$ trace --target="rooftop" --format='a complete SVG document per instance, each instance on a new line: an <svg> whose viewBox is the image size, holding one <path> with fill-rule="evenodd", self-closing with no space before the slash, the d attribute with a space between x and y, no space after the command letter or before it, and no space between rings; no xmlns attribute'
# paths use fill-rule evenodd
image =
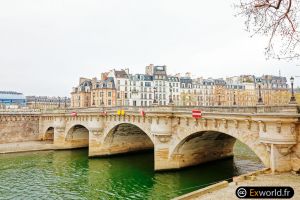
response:
<svg viewBox="0 0 300 200"><path fill-rule="evenodd" d="M0 99L25 99L25 96L21 93L13 91L0 91Z"/></svg>

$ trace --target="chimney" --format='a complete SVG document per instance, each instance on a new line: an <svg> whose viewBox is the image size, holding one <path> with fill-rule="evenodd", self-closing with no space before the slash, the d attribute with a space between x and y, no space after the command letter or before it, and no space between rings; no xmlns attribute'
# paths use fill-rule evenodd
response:
<svg viewBox="0 0 300 200"><path fill-rule="evenodd" d="M129 68L125 68L125 71L128 76L129 74Z"/></svg>

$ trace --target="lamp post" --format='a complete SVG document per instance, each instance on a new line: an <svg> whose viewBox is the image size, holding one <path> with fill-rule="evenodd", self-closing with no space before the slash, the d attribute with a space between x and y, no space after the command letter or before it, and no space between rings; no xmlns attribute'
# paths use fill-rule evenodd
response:
<svg viewBox="0 0 300 200"><path fill-rule="evenodd" d="M292 96L291 96L289 104L296 104L296 99L294 93L294 86L293 88L294 84L294 77L291 77L290 80L291 84L291 88Z"/></svg>
<svg viewBox="0 0 300 200"><path fill-rule="evenodd" d="M258 79L257 83L258 82L259 96L258 100L258 104L263 104L263 101L261 91L261 79Z"/></svg>
<svg viewBox="0 0 300 200"><path fill-rule="evenodd" d="M154 89L154 98L153 103L156 104L157 102L156 97L157 87L152 88Z"/></svg>
<svg viewBox="0 0 300 200"><path fill-rule="evenodd" d="M61 100L59 96L58 98L58 108L60 108L60 100Z"/></svg>
<svg viewBox="0 0 300 200"><path fill-rule="evenodd" d="M233 105L236 105L236 95L235 90L233 96L234 100L233 98L234 102L233 100Z"/></svg>
<svg viewBox="0 0 300 200"><path fill-rule="evenodd" d="M67 105L67 97L65 97L64 106L66 109Z"/></svg>

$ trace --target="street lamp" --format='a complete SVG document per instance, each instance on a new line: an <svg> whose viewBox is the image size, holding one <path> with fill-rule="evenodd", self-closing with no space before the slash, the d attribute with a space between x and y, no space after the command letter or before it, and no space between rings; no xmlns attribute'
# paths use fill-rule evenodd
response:
<svg viewBox="0 0 300 200"><path fill-rule="evenodd" d="M58 108L60 108L60 100L61 100L59 96L58 98Z"/></svg>
<svg viewBox="0 0 300 200"><path fill-rule="evenodd" d="M294 77L291 77L290 79L291 85L291 89L292 95L290 99L290 102L288 103L292 104L296 104L296 99L294 95L294 87L293 89L294 81Z"/></svg>
<svg viewBox="0 0 300 200"><path fill-rule="evenodd" d="M65 97L64 106L66 109L67 105L67 97Z"/></svg>
<svg viewBox="0 0 300 200"><path fill-rule="evenodd" d="M157 103L156 97L157 87L152 88L154 89L154 98L153 103Z"/></svg>
<svg viewBox="0 0 300 200"><path fill-rule="evenodd" d="M234 102L233 100L233 105L236 105L236 97L235 90L233 95L234 99L233 98Z"/></svg>
<svg viewBox="0 0 300 200"><path fill-rule="evenodd" d="M257 82L258 82L259 96L258 100L258 104L263 104L263 101L261 91L261 79L258 79Z"/></svg>

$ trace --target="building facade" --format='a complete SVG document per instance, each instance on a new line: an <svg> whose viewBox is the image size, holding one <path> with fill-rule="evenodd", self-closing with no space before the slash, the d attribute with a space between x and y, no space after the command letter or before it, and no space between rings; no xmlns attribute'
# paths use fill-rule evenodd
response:
<svg viewBox="0 0 300 200"><path fill-rule="evenodd" d="M111 77L109 77L104 80L97 80L95 77L92 81L91 100L90 105L91 103L91 107L111 107L116 106L116 89L114 81L115 80Z"/></svg>
<svg viewBox="0 0 300 200"><path fill-rule="evenodd" d="M26 100L25 96L21 93L13 91L0 91L0 108L12 108L25 107L26 105Z"/></svg>
<svg viewBox="0 0 300 200"><path fill-rule="evenodd" d="M28 108L37 109L52 109L63 108L67 108L71 106L71 99L67 97L57 97L39 96L26 96L26 100L27 102L26 104Z"/></svg>
<svg viewBox="0 0 300 200"><path fill-rule="evenodd" d="M129 69L116 70L114 69L107 73L107 77L104 78L110 77L113 78L115 86L116 92L117 90L116 99L116 105L119 106L128 106L129 104Z"/></svg>
<svg viewBox="0 0 300 200"><path fill-rule="evenodd" d="M138 74L134 75L130 75L129 94L129 105L132 106L151 106L153 102L154 98L153 76L145 74Z"/></svg>
<svg viewBox="0 0 300 200"><path fill-rule="evenodd" d="M288 103L291 95L286 78L281 76L265 75L258 77L251 75L244 75L229 77L225 79L221 78L216 79L212 78L205 79L201 77L192 78L191 73L187 73L182 76L180 74L170 75L167 72L167 66L156 66L151 64L145 68L145 74L130 74L128 69L116 70L114 69L108 72L102 73L99 80L96 78L92 79L80 78L78 86L73 88L71 102L71 107L88 107L135 106L169 105L184 106L254 106L258 104L259 90L265 105L284 105Z"/></svg>

